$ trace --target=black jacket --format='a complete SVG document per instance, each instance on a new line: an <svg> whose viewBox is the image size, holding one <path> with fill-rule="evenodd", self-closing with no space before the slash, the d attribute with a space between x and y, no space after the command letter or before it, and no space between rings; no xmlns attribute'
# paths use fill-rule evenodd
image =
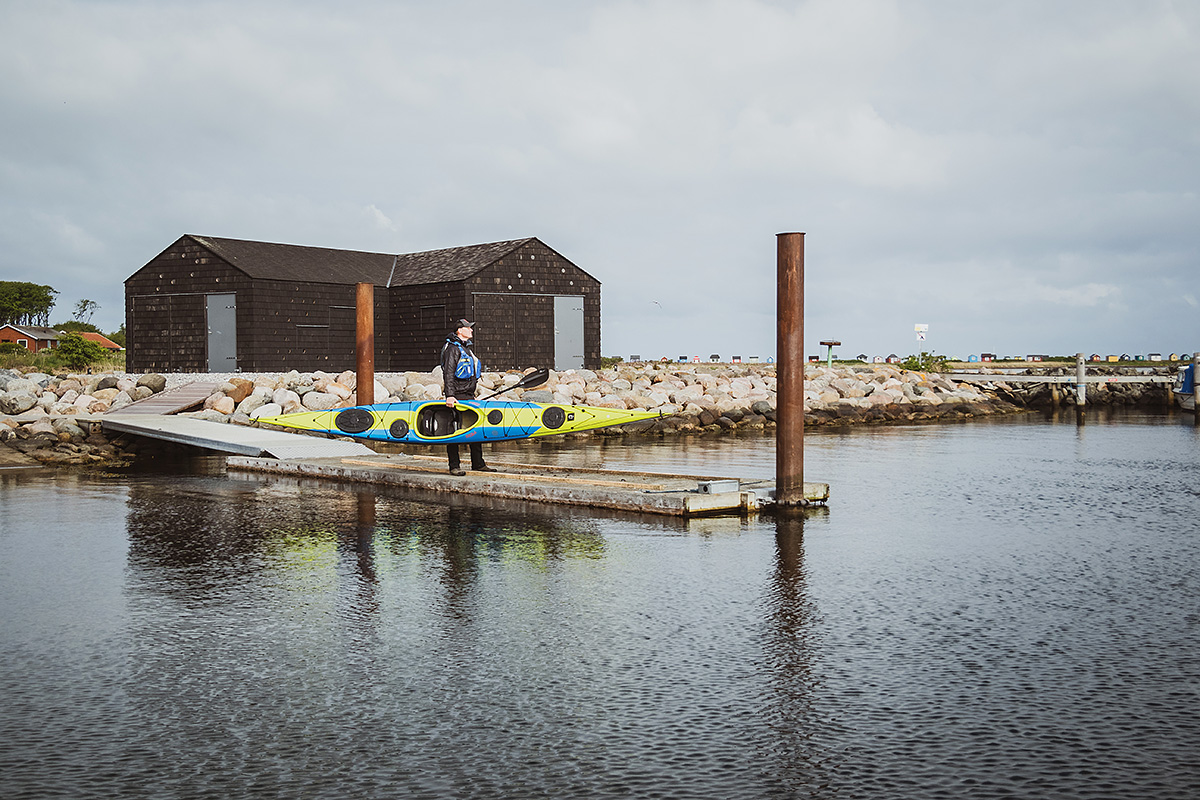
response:
<svg viewBox="0 0 1200 800"><path fill-rule="evenodd" d="M472 339L462 343L455 334L448 337L441 351L441 365L445 396L455 398L459 400L469 400L474 398L478 381L477 377L462 379L456 377L455 370L460 358L460 349L455 343L459 343L469 354L474 355Z"/></svg>

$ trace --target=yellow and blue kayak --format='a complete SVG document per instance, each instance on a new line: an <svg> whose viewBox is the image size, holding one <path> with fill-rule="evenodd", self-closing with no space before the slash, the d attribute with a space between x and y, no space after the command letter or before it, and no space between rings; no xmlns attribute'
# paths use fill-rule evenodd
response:
<svg viewBox="0 0 1200 800"><path fill-rule="evenodd" d="M460 401L452 408L443 401L413 401L368 405L322 411L301 412L271 417L260 417L258 422L302 430L376 441L436 444L459 444L477 442L510 440L590 430L660 417L662 412L637 409L623 410L588 406L499 400Z"/></svg>

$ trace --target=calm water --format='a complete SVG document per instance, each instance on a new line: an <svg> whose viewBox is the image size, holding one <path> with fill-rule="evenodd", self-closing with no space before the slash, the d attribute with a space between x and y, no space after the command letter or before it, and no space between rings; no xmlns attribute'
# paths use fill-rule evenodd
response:
<svg viewBox="0 0 1200 800"><path fill-rule="evenodd" d="M801 521L718 519L687 522L511 503L447 502L331 484L225 473L214 460L123 475L29 473L0 475L0 796L7 798L610 798L1191 798L1200 787L1200 434L1179 418L1127 417L1084 427L1035 419L808 434L806 476L833 485L830 509ZM740 436L652 441L548 442L496 447L490 458L760 477L773 473L773 439Z"/></svg>

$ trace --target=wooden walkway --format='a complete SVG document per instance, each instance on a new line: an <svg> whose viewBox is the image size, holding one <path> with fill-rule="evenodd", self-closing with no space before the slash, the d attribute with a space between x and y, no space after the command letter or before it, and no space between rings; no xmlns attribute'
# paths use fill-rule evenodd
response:
<svg viewBox="0 0 1200 800"><path fill-rule="evenodd" d="M118 410L119 415L169 415L193 409L203 404L205 400L217 390L218 384L210 382L193 382L188 384L164 391L142 400L130 404Z"/></svg>
<svg viewBox="0 0 1200 800"><path fill-rule="evenodd" d="M193 382L158 394L95 418L104 430L152 438L233 455L258 457L267 456L280 459L342 457L372 455L374 451L360 443L293 434L284 432L177 416L179 412L199 407L217 388L218 384L209 382Z"/></svg>

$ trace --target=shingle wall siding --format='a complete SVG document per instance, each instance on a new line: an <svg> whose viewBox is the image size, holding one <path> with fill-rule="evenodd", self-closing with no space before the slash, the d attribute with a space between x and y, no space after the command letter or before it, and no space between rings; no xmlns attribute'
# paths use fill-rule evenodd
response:
<svg viewBox="0 0 1200 800"><path fill-rule="evenodd" d="M127 370L138 372L185 372L208 371L206 297L210 294L235 293L238 299L237 315L239 332L253 317L253 309L243 299L248 297L252 282L245 274L233 268L204 248L185 237L160 254L126 281Z"/></svg>
<svg viewBox="0 0 1200 800"><path fill-rule="evenodd" d="M394 287L391 291L390 307L391 329L389 357L395 371L429 371L438 364L442 344L449 333L451 322L467 313L461 297L461 286L457 281L414 286Z"/></svg>
<svg viewBox="0 0 1200 800"><path fill-rule="evenodd" d="M321 283L296 283L272 280L255 281L250 294L254 311L252 319L243 327L239 303L239 366L245 371L276 371L286 364L290 370L336 372L355 368L357 332L356 286ZM391 367L386 349L390 328L386 290L375 286L374 296L375 362L377 371L386 371Z"/></svg>
<svg viewBox="0 0 1200 800"><path fill-rule="evenodd" d="M598 281L551 248L535 239L528 241L483 269L465 282L471 318L477 322L475 349L484 363L497 369L554 366L554 296L584 296L584 316L585 366L596 370L600 360L600 285Z"/></svg>

